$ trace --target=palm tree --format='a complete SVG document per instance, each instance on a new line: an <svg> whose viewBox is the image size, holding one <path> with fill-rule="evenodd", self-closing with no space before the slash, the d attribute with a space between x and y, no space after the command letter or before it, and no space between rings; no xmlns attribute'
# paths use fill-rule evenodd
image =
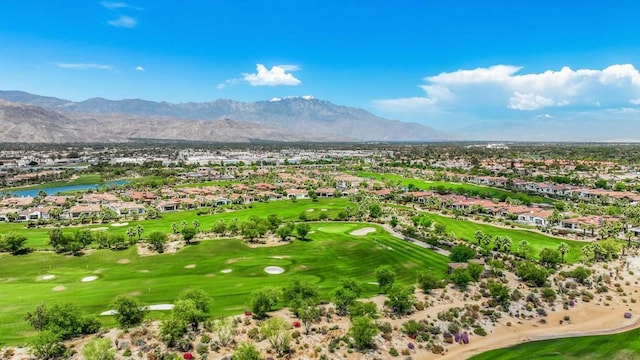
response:
<svg viewBox="0 0 640 360"><path fill-rule="evenodd" d="M558 249L561 255L561 260L564 264L565 260L565 255L569 253L570 251L570 247L564 242L563 242L559 244Z"/></svg>
<svg viewBox="0 0 640 360"><path fill-rule="evenodd" d="M481 239L481 246L485 248L488 248L492 240L492 236L488 234L484 234Z"/></svg>
<svg viewBox="0 0 640 360"><path fill-rule="evenodd" d="M126 232L127 236L129 237L129 241L131 242L133 238L136 234L136 230L132 227L129 227Z"/></svg>
<svg viewBox="0 0 640 360"><path fill-rule="evenodd" d="M177 223L173 222L175 223L172 223L171 227L172 231L173 234L177 234L178 232L178 227Z"/></svg>
<svg viewBox="0 0 640 360"><path fill-rule="evenodd" d="M499 251L503 251L508 252L509 249L512 245L512 240L507 236L496 236L495 241L495 245L497 250Z"/></svg>
<svg viewBox="0 0 640 360"><path fill-rule="evenodd" d="M182 220L180 224L181 229L182 228L184 228L188 225L187 224L186 220Z"/></svg>
<svg viewBox="0 0 640 360"><path fill-rule="evenodd" d="M135 231L138 237L138 241L139 240L141 239L141 235L144 233L144 229L142 225L137 225Z"/></svg>
<svg viewBox="0 0 640 360"><path fill-rule="evenodd" d="M475 239L478 245L481 245L481 243L484 237L484 233L482 231L478 230L479 231L476 231L474 235L474 239Z"/></svg>

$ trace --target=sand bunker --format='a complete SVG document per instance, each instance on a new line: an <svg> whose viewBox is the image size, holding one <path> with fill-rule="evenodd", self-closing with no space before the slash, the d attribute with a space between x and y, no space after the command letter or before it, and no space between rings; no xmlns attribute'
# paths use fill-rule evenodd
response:
<svg viewBox="0 0 640 360"><path fill-rule="evenodd" d="M42 276L42 280L50 280L55 278L55 275L47 274Z"/></svg>
<svg viewBox="0 0 640 360"><path fill-rule="evenodd" d="M314 209L308 209L305 211L310 212L312 212L316 210Z"/></svg>
<svg viewBox="0 0 640 360"><path fill-rule="evenodd" d="M126 264L130 263L130 260L125 258L121 259L120 259L116 262L119 264Z"/></svg>
<svg viewBox="0 0 640 360"><path fill-rule="evenodd" d="M367 284L374 285L379 285L379 283L377 282L367 282Z"/></svg>
<svg viewBox="0 0 640 360"><path fill-rule="evenodd" d="M324 211L322 212L327 211L329 210L325 208L322 208L321 211Z"/></svg>
<svg viewBox="0 0 640 360"><path fill-rule="evenodd" d="M371 227L366 227L364 228L358 229L351 232L350 231L350 235L359 236L364 236L370 233L376 232L376 229Z"/></svg>
<svg viewBox="0 0 640 360"><path fill-rule="evenodd" d="M96 276L89 276L82 278L81 282L90 282L95 280L99 278Z"/></svg>
<svg viewBox="0 0 640 360"><path fill-rule="evenodd" d="M186 269L192 269L196 267L196 265L194 264L190 264L183 267Z"/></svg>
<svg viewBox="0 0 640 360"><path fill-rule="evenodd" d="M66 287L64 286L60 285L55 287L51 290L56 291L62 291L66 290Z"/></svg>
<svg viewBox="0 0 640 360"><path fill-rule="evenodd" d="M275 275L284 273L285 270L283 268L276 266L269 266L265 268L264 267L264 271L269 274Z"/></svg>
<svg viewBox="0 0 640 360"><path fill-rule="evenodd" d="M151 271L144 269L146 270L139 270L140 273L148 273Z"/></svg>
<svg viewBox="0 0 640 360"><path fill-rule="evenodd" d="M153 311L164 311L171 310L175 307L174 306L173 304L158 304L154 305L144 306L143 305L142 310ZM117 314L117 310L108 310L101 313L99 314L102 316L108 316Z"/></svg>
<svg viewBox="0 0 640 360"><path fill-rule="evenodd" d="M283 259L291 257L289 256L271 256L271 258L276 259Z"/></svg>
<svg viewBox="0 0 640 360"><path fill-rule="evenodd" d="M231 273L232 271L232 269L224 269L219 272L223 273L227 274L225 273Z"/></svg>
<svg viewBox="0 0 640 360"><path fill-rule="evenodd" d="M108 227L99 227L95 228L91 228L90 231L103 231L108 230Z"/></svg>
<svg viewBox="0 0 640 360"><path fill-rule="evenodd" d="M128 222L125 222L121 223L112 223L111 226L114 227L121 227L129 225L129 223Z"/></svg>

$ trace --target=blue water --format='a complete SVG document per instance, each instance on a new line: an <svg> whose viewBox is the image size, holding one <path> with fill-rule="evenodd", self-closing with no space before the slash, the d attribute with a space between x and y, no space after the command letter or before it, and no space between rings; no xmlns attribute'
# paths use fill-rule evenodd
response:
<svg viewBox="0 0 640 360"><path fill-rule="evenodd" d="M15 196L22 197L30 196L33 197L37 196L40 191L44 191L48 195L54 195L61 192L84 191L91 189L97 189L108 186L121 185L127 184L131 181L127 180L116 180L101 183L93 184L77 185L54 187L45 187L36 189L22 190L14 190L6 191ZM0 190L1 193L5 191Z"/></svg>

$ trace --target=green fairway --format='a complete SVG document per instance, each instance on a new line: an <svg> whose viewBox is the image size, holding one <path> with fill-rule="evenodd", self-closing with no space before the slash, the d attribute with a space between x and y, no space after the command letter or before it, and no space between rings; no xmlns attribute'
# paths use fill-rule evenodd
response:
<svg viewBox="0 0 640 360"><path fill-rule="evenodd" d="M244 310L251 292L267 285L280 286L295 276L318 284L323 298L328 299L341 278L355 278L364 284L366 297L377 293L377 286L366 283L375 281L374 271L379 265L388 264L395 268L398 283L414 284L418 270L430 269L443 277L446 270L447 258L393 237L380 228L368 224L319 222L310 224L313 232L308 237L309 241L295 241L286 245L271 247L249 248L242 241L233 239L204 241L183 249L177 253L139 257L134 248L123 251L98 250L81 257L63 256L51 253L34 253L22 256L0 255L0 344L21 344L31 333L22 318L40 302L48 303L68 301L78 305L84 312L96 314L110 309L109 304L119 295L137 296L145 304L171 303L185 287L193 286L205 289L214 299L211 313L216 316L234 314ZM378 230L365 236L349 236L348 232L364 227L374 227ZM280 275L270 275L264 272L265 266L280 266L286 271ZM98 276L95 281L81 282L87 276ZM43 275L54 275L54 279L44 280ZM110 325L112 320L107 317L103 320ZM330 233L318 230L331 229Z"/></svg>
<svg viewBox="0 0 640 360"><path fill-rule="evenodd" d="M447 189L453 192L462 191L472 192L475 196L495 198L503 201L507 198L517 199L527 203L546 203L553 204L555 200L539 196L488 187L464 183L459 183L436 181L427 181L416 179L405 178L399 175L391 174L381 174L369 172L356 172L356 176L370 178L381 181L390 180L395 182L399 181L404 186L413 185L416 189L427 190L434 190L440 187Z"/></svg>
<svg viewBox="0 0 640 360"><path fill-rule="evenodd" d="M475 243L474 236L475 232L479 230L494 237L497 236L506 236L510 237L513 243L512 249L516 249L518 241L526 240L535 249L536 255L545 247L556 249L561 242L565 242L570 248L570 252L566 255L565 260L570 263L579 261L582 254L581 249L586 243L582 242L560 239L552 237L536 232L520 229L511 229L498 227L486 224L482 224L470 221L452 218L430 213L420 213L424 216L438 223L445 225L448 233L453 233L456 237L463 238L468 241Z"/></svg>
<svg viewBox="0 0 640 360"><path fill-rule="evenodd" d="M634 360L640 358L640 328L626 332L612 335L591 336L540 341L522 344L511 347L489 351L471 358L475 360L518 360L523 359L578 360L608 360L625 359Z"/></svg>
<svg viewBox="0 0 640 360"><path fill-rule="evenodd" d="M197 219L200 223L200 229L208 231L217 220L229 220L235 218L242 220L252 216L265 217L271 214L276 214L286 221L297 221L300 213L304 212L309 220L318 219L321 213L325 213L329 218L333 218L347 206L351 204L347 198L331 198L327 199L320 199L316 202L309 200L302 200L294 202L287 200L251 204L252 208L209 215L197 215L197 210L163 213L161 219L133 221L127 221L127 226L116 227L105 224L84 225L85 228L107 228L107 231L125 234L128 227L140 225L144 227L145 234L149 234L154 231L171 232L171 224L185 221L190 224ZM48 228L25 228L25 223L4 223L0 224L0 233L6 233L12 230L28 237L27 246L36 249L48 249ZM75 232L79 227L62 228L64 232Z"/></svg>

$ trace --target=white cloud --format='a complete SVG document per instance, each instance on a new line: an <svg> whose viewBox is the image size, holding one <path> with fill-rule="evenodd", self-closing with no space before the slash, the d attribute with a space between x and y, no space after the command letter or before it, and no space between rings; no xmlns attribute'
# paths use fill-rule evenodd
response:
<svg viewBox="0 0 640 360"><path fill-rule="evenodd" d="M242 79L233 78L235 79L230 79L226 80L222 83L217 84L216 88L219 89L223 89L229 85L234 85L242 81Z"/></svg>
<svg viewBox="0 0 640 360"><path fill-rule="evenodd" d="M133 28L137 26L137 21L136 19L129 16L124 15L120 15L117 19L108 21L107 23L112 26L116 27L127 28Z"/></svg>
<svg viewBox="0 0 640 360"><path fill-rule="evenodd" d="M516 91L513 96L509 99L509 103L508 107L511 109L522 110L535 110L553 105L554 101L545 97L531 93L525 94Z"/></svg>
<svg viewBox="0 0 640 360"><path fill-rule="evenodd" d="M141 66L136 66L135 69L135 71L144 72L145 70L145 68Z"/></svg>
<svg viewBox="0 0 640 360"><path fill-rule="evenodd" d="M66 69L77 69L84 70L88 69L107 70L111 70L114 68L110 65L101 64L87 63L59 63L55 65L57 66Z"/></svg>
<svg viewBox="0 0 640 360"><path fill-rule="evenodd" d="M566 66L557 71L549 70L538 73L521 74L522 67L507 65L497 65L485 68L447 72L424 78L425 84L419 87L425 92L425 96L405 98L376 100L373 104L384 111L399 112L421 111L426 112L459 112L476 113L483 112L531 111L547 108L558 108L586 110L600 108L615 108L630 104L640 105L640 72L631 64L611 65L601 70L587 69L574 70Z"/></svg>
<svg viewBox="0 0 640 360"><path fill-rule="evenodd" d="M106 8L110 10L129 9L138 10L142 10L142 8L130 5L126 3L122 2L117 2L103 1L99 4Z"/></svg>
<svg viewBox="0 0 640 360"><path fill-rule="evenodd" d="M257 64L256 67L257 73L251 74L243 73L243 80L247 82L252 86L274 86L287 85L292 86L301 84L301 81L286 71L295 71L299 69L299 67L295 65L275 65L269 70L262 64Z"/></svg>

